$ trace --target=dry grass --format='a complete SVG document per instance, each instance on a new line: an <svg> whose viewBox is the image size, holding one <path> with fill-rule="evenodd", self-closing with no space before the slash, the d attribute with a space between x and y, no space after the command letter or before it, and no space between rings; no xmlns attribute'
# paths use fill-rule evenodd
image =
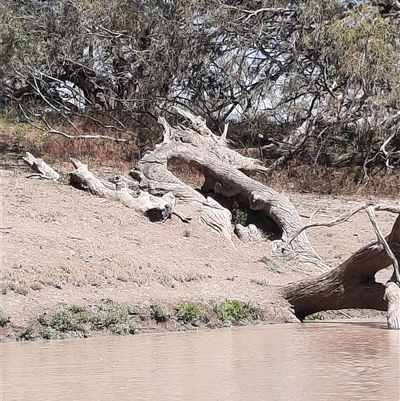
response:
<svg viewBox="0 0 400 401"><path fill-rule="evenodd" d="M115 257L103 261L100 266L94 266L88 265L82 260L76 260L72 259L62 266L36 266L19 264L19 265L14 264L11 268L4 268L2 274L2 281L0 284L0 293L4 294L10 291L24 295L28 294L29 290L40 291L43 287L48 286L61 289L66 285L72 285L76 287L83 287L87 286L102 287L124 283L134 283L140 286L151 283L157 283L167 287L173 288L178 283L186 284L204 280L206 276L192 271L185 271L177 273L173 271L148 264L144 266L136 264L133 259L126 255L117 254Z"/></svg>
<svg viewBox="0 0 400 401"><path fill-rule="evenodd" d="M198 171L195 168L176 159L173 159L168 162L168 167L171 172L179 179L185 183L195 188L200 188L204 183L204 176Z"/></svg>
<svg viewBox="0 0 400 401"><path fill-rule="evenodd" d="M46 159L57 166L68 162L69 157L78 158L83 162L96 167L105 166L117 173L130 170L137 162L145 151L153 149L156 143L139 144L140 140L134 132L127 130L123 133L102 129L92 133L90 127L80 127L79 121L74 124L87 134L100 134L129 139L130 143L120 143L96 139L89 140L81 139L72 140L56 135L43 132L33 128L28 125L5 123L0 120L0 137L3 147L19 152L29 151L35 155ZM279 191L306 192L328 194L333 195L352 194L356 193L361 196L374 196L397 197L400 191L400 171L380 171L376 168L370 175L370 180L367 185L360 185L363 178L362 168L356 166L345 168L333 168L317 165L305 165L293 160L285 168L277 170L269 177L260 176L256 178ZM204 182L204 176L193 167L174 158L168 162L169 169L182 181L193 187L201 187ZM59 129L74 135L70 128L61 126Z"/></svg>
<svg viewBox="0 0 400 401"><path fill-rule="evenodd" d="M0 136L3 147L10 149L14 152L21 153L28 151L37 156L44 158L54 164L61 165L68 162L69 157L73 157L78 159L87 164L113 166L121 170L129 170L137 162L140 151L137 145L137 139L135 134L128 130L122 133L116 132L99 131L93 132L89 131L84 134L96 134L107 135L120 138L129 139L129 143L121 143L113 141L108 141L100 139L69 139L59 135L47 133L34 128L29 125L20 123L12 124L5 123L0 121ZM74 136L77 133L63 127L57 127L62 131Z"/></svg>
<svg viewBox="0 0 400 401"><path fill-rule="evenodd" d="M371 174L370 181L367 185L360 185L363 175L360 167L338 168L330 168L325 166L297 164L295 161L285 168L274 172L267 182L263 176L259 178L278 191L284 191L318 193L333 195L356 194L362 196L397 197L400 192L400 171L395 172L391 171L385 174L385 172L376 170Z"/></svg>

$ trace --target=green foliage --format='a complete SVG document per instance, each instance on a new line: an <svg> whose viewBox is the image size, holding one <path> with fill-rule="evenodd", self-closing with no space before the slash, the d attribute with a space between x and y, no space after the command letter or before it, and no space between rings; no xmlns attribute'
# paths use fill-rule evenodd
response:
<svg viewBox="0 0 400 401"><path fill-rule="evenodd" d="M111 300L107 300L96 312L92 311L84 307L73 305L65 305L59 310L50 315L46 314L39 316L38 321L44 327L42 333L42 337L46 339L52 339L56 337L56 332L74 332L80 335L88 336L94 330L98 330L109 329L112 333L120 335L140 333L140 327L132 318L134 311L129 305L117 303Z"/></svg>
<svg viewBox="0 0 400 401"><path fill-rule="evenodd" d="M248 225L248 213L247 209L244 204L240 202L235 198L232 207L232 212L231 210L232 216L232 222L234 225L239 224L246 226Z"/></svg>
<svg viewBox="0 0 400 401"><path fill-rule="evenodd" d="M41 334L43 339L48 340L53 340L57 338L57 335L56 330L50 327L44 327Z"/></svg>
<svg viewBox="0 0 400 401"><path fill-rule="evenodd" d="M10 317L2 310L0 308L0 326L3 327L7 325L10 321Z"/></svg>
<svg viewBox="0 0 400 401"><path fill-rule="evenodd" d="M17 113L16 109L9 106L8 106L1 109L0 107L0 122L6 124L14 123L17 117Z"/></svg>
<svg viewBox="0 0 400 401"><path fill-rule="evenodd" d="M110 326L110 330L115 334L120 335L126 335L130 334L132 335L140 333L141 329L139 325L136 323L132 321L128 321L124 322L121 322Z"/></svg>
<svg viewBox="0 0 400 401"><path fill-rule="evenodd" d="M383 78L385 79L392 74L397 78L397 66L399 59L399 55L396 40L397 31L390 24L389 20L382 17L377 9L362 2L350 10L345 18L335 20L328 30L328 38L331 42L331 48L324 50L332 65L337 67L340 72L350 76L353 80L362 79L369 81L369 82Z"/></svg>
<svg viewBox="0 0 400 401"><path fill-rule="evenodd" d="M326 320L327 318L322 314L318 312L312 314L307 316L304 320L314 321L317 320Z"/></svg>
<svg viewBox="0 0 400 401"><path fill-rule="evenodd" d="M36 339L37 335L33 327L34 326L27 326L23 328L20 334L20 338L23 340L28 341L32 341Z"/></svg>
<svg viewBox="0 0 400 401"><path fill-rule="evenodd" d="M204 316L204 312L200 308L200 307L192 303L185 302L178 305L176 316L179 321L185 324L190 324L194 326L198 326L201 321L202 321Z"/></svg>
<svg viewBox="0 0 400 401"><path fill-rule="evenodd" d="M235 324L240 321L263 320L264 318L263 314L261 310L247 303L237 300L227 300L220 303L214 304L214 311L216 312L218 319L222 321L224 325L228 325Z"/></svg>
<svg viewBox="0 0 400 401"><path fill-rule="evenodd" d="M247 2L238 8L229 3L204 0L183 1L133 0L110 0L105 8L102 0L88 0L40 2L33 0L0 2L0 101L12 98L0 119L10 121L16 109L23 119L37 120L36 125L47 131L54 121L70 122L70 129L80 131L76 124L72 128L72 114L89 120L93 128L108 128L118 134L127 129L138 133L138 143L156 143L160 131L155 121L161 113L171 118L172 105L187 105L193 112L204 116L212 129L220 132L227 119L235 119L237 124L229 133L237 144L246 147L265 146L273 150L289 132L311 116L315 124L309 131L303 146L321 155L326 151L368 153L371 160L376 161L383 141L397 128L398 118L390 119L400 107L399 31L400 23L396 13L383 16L381 6L375 2L352 2L336 0L315 0L295 2L279 1L260 10L260 2ZM85 97L85 110L76 110L58 91L63 84L69 86L74 94ZM242 224L249 218L240 206L234 214L234 222ZM392 140L386 148L397 149L396 141Z"/></svg>
<svg viewBox="0 0 400 401"><path fill-rule="evenodd" d="M155 303L151 305L152 315L154 319L158 322L163 322L167 321L170 317L170 314L167 307L164 305L159 303Z"/></svg>
<svg viewBox="0 0 400 401"><path fill-rule="evenodd" d="M65 305L62 309L56 312L52 317L50 321L50 326L58 331L65 332L69 331L82 332L87 332L91 327L91 320L93 315L91 311L83 307L78 306L74 305ZM45 320L39 319L43 322Z"/></svg>

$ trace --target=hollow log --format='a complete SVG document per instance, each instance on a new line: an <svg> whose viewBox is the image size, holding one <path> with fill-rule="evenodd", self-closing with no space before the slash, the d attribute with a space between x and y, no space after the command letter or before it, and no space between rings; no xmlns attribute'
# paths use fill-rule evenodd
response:
<svg viewBox="0 0 400 401"><path fill-rule="evenodd" d="M205 181L201 192L222 195L227 198L232 198L236 197L245 202L253 210L259 211L275 222L282 231L282 245L301 225L301 219L296 209L289 200L290 199L250 177L256 173L269 171L257 160L243 156L227 147L227 138L214 135L207 127L204 120L178 108L177 111L191 122L193 128L171 127L163 117L158 120L164 126L164 140L152 151L145 154L130 175L139 181L140 188L156 195L160 195L170 190L179 200L187 202L198 202L201 206L207 202L210 207L211 200L176 178L167 168L168 159L178 159L194 167L204 175ZM314 250L306 235L302 233L292 242L292 248L301 260L312 263L326 270L326 265ZM219 229L226 237L230 237L230 214L222 215L223 209L220 205L212 217L220 216L217 223L215 219L209 220L203 213L202 217L211 227Z"/></svg>
<svg viewBox="0 0 400 401"><path fill-rule="evenodd" d="M377 282L374 277L377 272L391 265L392 260L379 241L374 241L360 249L338 267L325 274L288 285L283 290L283 295L292 306L296 317L301 321L310 314L321 311L351 308L386 310L391 313L391 321L390 328L400 328L398 322L400 314L399 303L399 293L392 285L398 288L399 282L391 282L389 287ZM400 261L400 215L398 215L391 232L386 240L396 259Z"/></svg>

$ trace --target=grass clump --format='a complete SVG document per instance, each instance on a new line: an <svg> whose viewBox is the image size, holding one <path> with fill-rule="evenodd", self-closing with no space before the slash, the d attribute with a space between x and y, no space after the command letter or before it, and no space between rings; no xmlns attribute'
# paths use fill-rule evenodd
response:
<svg viewBox="0 0 400 401"><path fill-rule="evenodd" d="M264 264L266 269L271 272L274 273L281 274L282 272L279 268L279 267L274 261L270 259L266 256L263 256L260 260L259 258L259 262Z"/></svg>
<svg viewBox="0 0 400 401"><path fill-rule="evenodd" d="M214 305L214 310L217 315L218 319L224 323L222 324L229 326L240 322L249 321L260 321L264 319L263 313L260 309L253 306L248 303L243 302L238 300L226 300L222 302Z"/></svg>
<svg viewBox="0 0 400 401"><path fill-rule="evenodd" d="M312 321L325 320L327 319L324 315L318 312L312 314L307 316L304 320Z"/></svg>
<svg viewBox="0 0 400 401"><path fill-rule="evenodd" d="M80 306L72 305L65 305L62 309L54 313L51 318L49 326L54 329L61 332L66 332L70 331L83 333L84 335L88 335L92 327L93 313L88 309Z"/></svg>
<svg viewBox="0 0 400 401"><path fill-rule="evenodd" d="M268 284L266 280L264 279L250 279L250 282L257 285L264 287L268 286Z"/></svg>
<svg viewBox="0 0 400 401"><path fill-rule="evenodd" d="M36 339L37 335L33 327L34 326L27 326L23 328L20 334L20 338L23 340L28 341L32 341Z"/></svg>
<svg viewBox="0 0 400 401"><path fill-rule="evenodd" d="M115 302L111 300L107 300L99 309L98 311L94 312L84 307L73 305L64 305L62 308L51 315L44 314L39 317L38 321L44 328L42 332L42 337L46 339L51 339L56 338L56 332L74 332L80 336L82 335L86 337L90 335L91 331L98 330L109 329L112 333L120 335L131 334L135 334L139 332L140 328L132 318L134 311L129 305L121 304Z"/></svg>
<svg viewBox="0 0 400 401"><path fill-rule="evenodd" d="M0 309L0 326L3 327L4 327L10 322L10 318L4 311Z"/></svg>
<svg viewBox="0 0 400 401"><path fill-rule="evenodd" d="M151 304L152 316L157 322L164 322L170 319L170 314L167 307L165 305L157 303Z"/></svg>
<svg viewBox="0 0 400 401"><path fill-rule="evenodd" d="M190 324L194 326L198 326L203 320L204 316L204 312L200 308L200 307L192 303L186 302L178 305L176 316L179 321L185 324Z"/></svg>
<svg viewBox="0 0 400 401"><path fill-rule="evenodd" d="M104 304L99 312L92 318L92 322L97 329L107 328L113 333L119 335L136 334L140 331L140 327L131 318L135 312L131 306L124 304L120 304L111 300L107 300Z"/></svg>

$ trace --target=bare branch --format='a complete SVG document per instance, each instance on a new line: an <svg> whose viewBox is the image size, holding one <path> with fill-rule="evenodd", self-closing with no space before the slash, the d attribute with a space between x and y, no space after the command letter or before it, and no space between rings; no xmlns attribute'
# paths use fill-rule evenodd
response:
<svg viewBox="0 0 400 401"><path fill-rule="evenodd" d="M346 212L337 218L333 220L317 223L310 223L303 226L296 231L291 238L290 237L284 246L285 250L290 246L291 242L306 229L316 227L331 227L342 223L346 221L351 217L362 210L367 210L367 208L371 208L377 211L385 211L397 214L400 214L400 206L393 205L379 204L375 205L371 204L362 204L354 209Z"/></svg>
<svg viewBox="0 0 400 401"><path fill-rule="evenodd" d="M375 217L375 209L373 206L369 206L365 208L365 209L369 217L374 229L377 236L378 240L382 245L384 248L386 252L392 260L394 269L395 276L397 284L400 286L400 278L399 265L397 260L391 249L388 244L379 227Z"/></svg>

